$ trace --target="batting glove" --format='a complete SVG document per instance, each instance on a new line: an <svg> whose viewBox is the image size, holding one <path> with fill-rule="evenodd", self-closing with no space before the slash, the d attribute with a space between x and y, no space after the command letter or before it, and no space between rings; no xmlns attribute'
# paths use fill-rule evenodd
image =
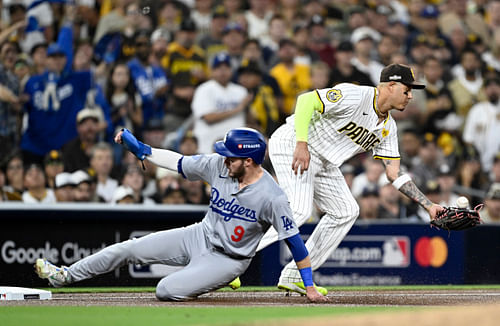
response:
<svg viewBox="0 0 500 326"><path fill-rule="evenodd" d="M125 147L136 156L139 160L143 161L147 156L152 154L151 146L150 146L139 141L136 138L128 129L124 128L122 136L122 142Z"/></svg>

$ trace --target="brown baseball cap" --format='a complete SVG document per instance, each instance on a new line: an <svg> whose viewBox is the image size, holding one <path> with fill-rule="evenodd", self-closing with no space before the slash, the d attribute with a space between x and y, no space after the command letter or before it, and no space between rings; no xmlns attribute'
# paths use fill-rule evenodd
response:
<svg viewBox="0 0 500 326"><path fill-rule="evenodd" d="M405 65L397 64L392 64L387 66L382 70L380 78L380 82L399 82L404 84L412 88L417 89L424 89L426 85L415 83L415 80L413 72L411 68Z"/></svg>

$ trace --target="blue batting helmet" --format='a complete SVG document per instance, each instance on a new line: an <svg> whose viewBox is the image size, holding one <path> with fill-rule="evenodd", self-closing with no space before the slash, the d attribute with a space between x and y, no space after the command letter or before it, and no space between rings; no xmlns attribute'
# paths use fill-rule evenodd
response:
<svg viewBox="0 0 500 326"><path fill-rule="evenodd" d="M266 150L266 142L263 135L259 132L250 128L236 128L227 132L224 138L224 140L216 142L214 146L215 151L219 154L226 157L233 157L244 158L248 157L253 159L255 163L260 164L263 162Z"/></svg>

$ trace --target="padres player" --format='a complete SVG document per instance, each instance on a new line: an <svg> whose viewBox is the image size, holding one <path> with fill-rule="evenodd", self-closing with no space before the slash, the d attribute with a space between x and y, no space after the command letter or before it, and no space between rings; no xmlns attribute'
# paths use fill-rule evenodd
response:
<svg viewBox="0 0 500 326"><path fill-rule="evenodd" d="M265 138L254 129L240 128L229 131L223 140L215 143L215 151L219 154L186 156L168 150L156 149L139 142L127 129L115 136L115 142L122 143L142 161L146 158L155 164L171 170L176 170L183 176L191 180L204 180L212 185L210 206L202 222L186 227L158 232L112 245L67 267L58 267L43 259L38 259L35 266L37 274L42 278L47 278L53 286L59 287L111 271L129 262L143 264L161 263L186 267L163 278L156 287L156 297L161 300L188 300L224 286L247 269L262 237L271 225L277 230L278 238L285 240L297 262L298 269L305 285L307 298L313 302L327 301L326 297L318 293L313 284L309 256L292 217L292 213L285 194L270 175L261 166L266 150Z"/></svg>
<svg viewBox="0 0 500 326"><path fill-rule="evenodd" d="M310 253L312 270L319 268L335 249L352 226L359 213L359 208L348 187L339 168L344 161L359 153L372 150L374 158L382 160L386 168L387 177L397 189L424 207L433 219L443 207L433 203L421 193L408 175L400 171L396 124L388 111L393 110L404 110L412 96L412 89L424 89L424 85L416 84L411 69L406 66L393 64L385 67L381 73L380 83L376 88L345 83L339 84L332 88L312 91L299 96L296 105L295 114L287 119L287 123L275 131L269 142L269 152L280 185L284 190L290 200L295 222L300 226L310 217L313 207L313 201L325 213L307 241L306 246ZM279 288L299 292L297 285L300 281L298 271L292 264L288 264L282 271L278 285ZM268 232L259 245L258 251L276 240L276 232Z"/></svg>

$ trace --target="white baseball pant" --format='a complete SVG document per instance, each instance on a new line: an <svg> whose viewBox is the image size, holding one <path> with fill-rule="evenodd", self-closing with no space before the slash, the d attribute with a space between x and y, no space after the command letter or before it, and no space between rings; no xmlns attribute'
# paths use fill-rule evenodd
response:
<svg viewBox="0 0 500 326"><path fill-rule="evenodd" d="M295 221L298 226L303 225L311 216L314 202L324 214L306 243L309 253L313 270L318 269L334 251L351 228L359 214L359 206L350 191L340 170L309 148L311 156L309 169L301 175L295 175L292 169L293 155L296 143L294 130L291 126L284 124L272 136L269 142L269 154L280 185L287 195L293 212ZM302 281L294 260L284 267L280 277L280 284ZM277 232L272 228L265 234L258 247L259 251L278 239Z"/></svg>

